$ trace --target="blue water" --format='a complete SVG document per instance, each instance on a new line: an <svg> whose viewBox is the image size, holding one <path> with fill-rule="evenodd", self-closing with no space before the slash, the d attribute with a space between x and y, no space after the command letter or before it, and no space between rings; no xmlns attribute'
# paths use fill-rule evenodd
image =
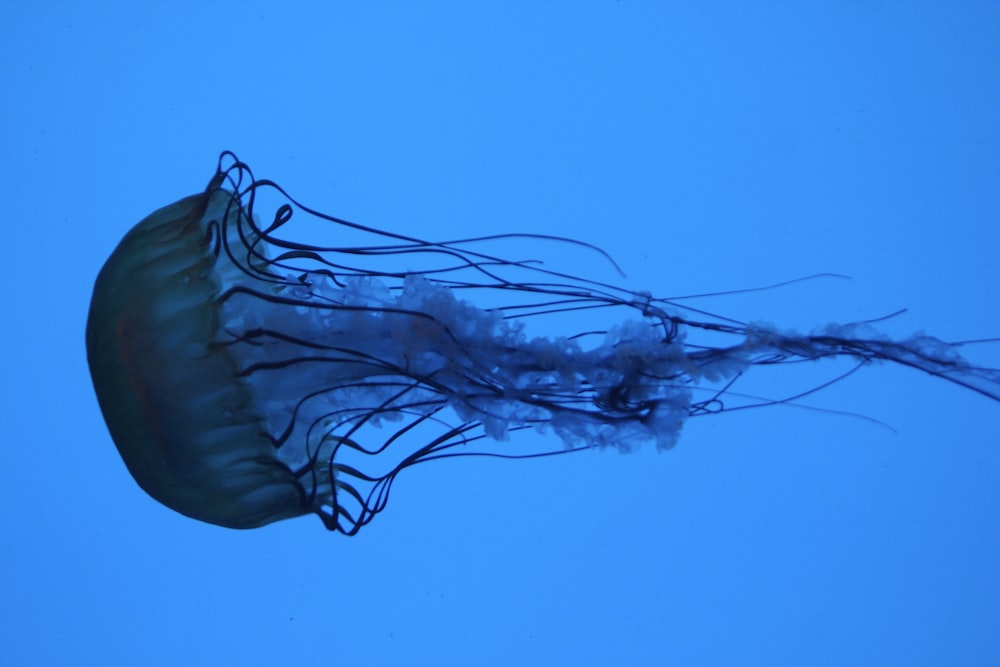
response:
<svg viewBox="0 0 1000 667"><path fill-rule="evenodd" d="M366 224L432 239L524 231L575 237L604 247L626 271L623 279L594 257L577 260L573 271L671 297L754 287L822 272L851 276L696 302L714 312L801 328L907 312L882 324L896 336L922 329L949 341L1000 336L997 271L1000 249L1000 10L995 3L834 3L824 8L777 4L623 2L382 4L312 3L5 3L0 12L4 102L0 107L0 180L8 289L0 334L6 354L0 401L8 430L0 489L3 502L0 665L81 665L992 665L1000 654L1000 404L908 370L874 366L800 403L692 420L673 451L599 452L527 462L457 460L423 466L400 477L387 511L353 539L329 533L311 516L244 533L196 523L154 503L130 479L106 431L90 385L82 342L92 278L121 235L146 213L206 186L219 151L228 148L311 207ZM821 364L772 374L754 389L775 398L830 373ZM1000 367L1000 345L969 346L969 358Z"/></svg>

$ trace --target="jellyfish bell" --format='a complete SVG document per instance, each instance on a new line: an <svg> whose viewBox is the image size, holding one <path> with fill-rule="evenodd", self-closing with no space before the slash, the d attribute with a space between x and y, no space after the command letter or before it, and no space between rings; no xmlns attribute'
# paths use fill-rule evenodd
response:
<svg viewBox="0 0 1000 667"><path fill-rule="evenodd" d="M216 257L212 224L226 224L233 198L223 190L213 189L162 208L141 221L125 236L101 270L95 285L87 327L87 349L92 378L109 431L134 479L156 500L190 517L230 527L251 527L309 512L302 486L288 466L275 455L274 443L268 440L249 385L238 378L239 361L221 341L225 324L217 300L234 267Z"/></svg>
<svg viewBox="0 0 1000 667"><path fill-rule="evenodd" d="M393 479L410 465L451 456L479 455L518 458L559 454L594 447L629 449L649 441L663 450L674 446L686 418L762 404L733 391L734 384L750 369L812 359L848 356L861 367L874 360L904 364L1000 400L1000 371L970 365L951 344L923 335L895 342L864 324L831 325L806 335L714 316L639 292L474 250L491 237L434 243L359 225L302 206L271 181L255 180L248 167L227 151L205 191L156 210L127 233L101 269L95 283L86 330L87 355L93 383L109 432L133 478L154 499L189 517L230 528L248 528L315 513L329 529L354 534L384 508ZM361 245L319 246L296 241L285 232L294 215L369 239ZM528 323L583 310L614 323L607 327L558 337L529 335ZM547 433L542 450L523 449L510 434L530 427ZM267 225L256 216L264 194L280 198Z"/></svg>

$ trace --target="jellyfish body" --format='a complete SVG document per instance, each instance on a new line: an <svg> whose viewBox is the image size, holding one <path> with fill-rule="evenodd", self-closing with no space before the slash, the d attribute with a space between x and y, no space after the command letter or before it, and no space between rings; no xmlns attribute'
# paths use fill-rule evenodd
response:
<svg viewBox="0 0 1000 667"><path fill-rule="evenodd" d="M969 365L951 345L925 335L894 342L863 325L832 325L806 336L720 318L682 316L670 301L470 250L470 240L435 243L367 228L302 207L271 181L255 181L247 166L225 152L207 189L154 212L128 232L101 270L95 284L86 331L88 361L96 393L111 435L132 476L153 498L187 516L226 527L249 528L313 512L331 529L353 534L384 507L393 478L408 466L437 458L473 454L516 457L545 455L598 446L629 448L648 441L663 449L675 445L686 417L727 410L732 384L751 367L845 355L864 363L883 359L911 366L1000 400L1000 372ZM281 233L296 209L331 224L386 240L382 245L320 247L290 240ZM527 335L525 322L583 309L632 314L605 329L558 338ZM557 444L546 450L525 453L508 446L511 432L527 428L553 432ZM255 217L258 195L264 190L285 197L266 227ZM708 345L690 339L695 332L731 340L729 345ZM387 258L399 268L372 268Z"/></svg>
<svg viewBox="0 0 1000 667"><path fill-rule="evenodd" d="M227 526L248 527L303 514L304 498L294 475L274 454L275 449L260 426L262 419L249 388L238 377L240 363L220 341L224 327L217 303L228 266L213 256L211 232L204 221L208 219L225 220L229 198L222 190L210 194L189 197L151 214L128 233L102 270L96 282L87 329L87 345L92 377L108 428L130 472L142 488L159 501L188 516Z"/></svg>

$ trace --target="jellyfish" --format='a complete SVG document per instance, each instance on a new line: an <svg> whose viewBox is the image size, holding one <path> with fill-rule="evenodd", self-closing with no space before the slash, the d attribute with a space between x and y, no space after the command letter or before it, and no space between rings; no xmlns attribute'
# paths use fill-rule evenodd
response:
<svg viewBox="0 0 1000 667"><path fill-rule="evenodd" d="M771 403L740 395L734 386L746 373L803 361L842 356L854 360L852 371L880 361L903 364L1000 401L1000 370L972 366L953 345L924 334L893 341L866 322L826 326L807 334L717 316L644 293L561 272L531 260L507 259L480 249L501 237L574 243L612 262L601 250L578 241L538 235L502 235L436 242L368 227L305 207L272 181L255 179L248 165L224 151L206 189L153 212L125 235L95 280L86 329L87 356L93 384L109 433L134 480L155 500L189 517L229 528L250 528L313 513L330 529L352 536L385 508L394 478L412 465L453 456L541 457L597 448L674 447L686 419ZM341 245L308 244L290 237L293 216L364 242ZM529 324L581 313L606 324L556 337L532 334ZM518 431L539 430L542 450L516 444Z"/></svg>

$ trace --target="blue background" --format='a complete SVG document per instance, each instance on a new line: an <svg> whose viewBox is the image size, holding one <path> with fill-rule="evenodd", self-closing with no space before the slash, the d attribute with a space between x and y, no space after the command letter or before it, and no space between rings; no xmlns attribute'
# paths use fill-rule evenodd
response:
<svg viewBox="0 0 1000 667"><path fill-rule="evenodd" d="M2 319L4 452L0 544L0 664L11 665L529 664L988 665L1000 660L1000 405L922 374L885 366L871 367L803 403L880 420L779 406L690 421L675 451L608 452L525 462L457 460L421 467L401 477L388 510L354 539L328 533L311 517L243 533L196 523L157 505L131 481L104 428L85 366L83 330L93 277L124 231L152 210L204 187L225 147L317 209L371 225L432 239L521 230L576 237L603 246L624 267L628 286L673 296L758 286L828 270L853 277L698 302L713 311L800 327L877 317L909 307L883 327L897 336L923 329L952 341L1000 335L997 269L1000 243L1000 4L989 2L702 3L702 2L409 3L3 3L0 13L2 195L6 285ZM773 397L786 395L784 369L764 369L761 386ZM967 349L971 358L1000 367L995 343ZM805 370L821 382L831 372L819 363Z"/></svg>

